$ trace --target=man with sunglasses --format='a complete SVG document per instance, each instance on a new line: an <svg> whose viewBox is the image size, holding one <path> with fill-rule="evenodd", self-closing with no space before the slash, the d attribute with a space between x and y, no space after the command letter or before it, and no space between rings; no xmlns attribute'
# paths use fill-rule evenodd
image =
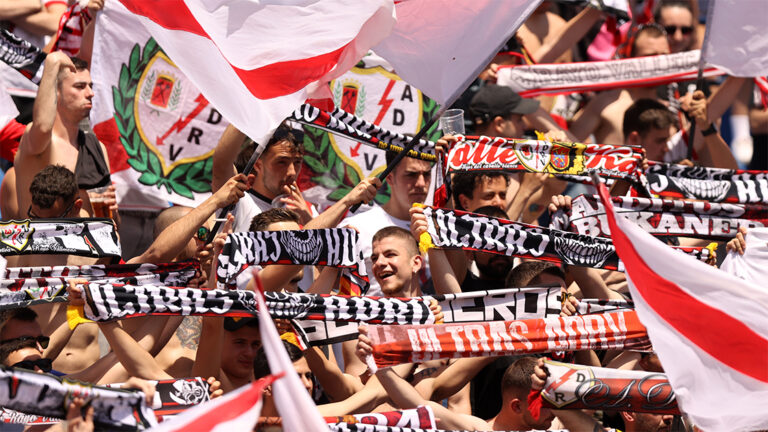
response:
<svg viewBox="0 0 768 432"><path fill-rule="evenodd" d="M671 53L675 53L693 50L696 43L695 30L695 22L692 8L689 1L677 0L661 2L659 9L655 17L655 21L665 29Z"/></svg>

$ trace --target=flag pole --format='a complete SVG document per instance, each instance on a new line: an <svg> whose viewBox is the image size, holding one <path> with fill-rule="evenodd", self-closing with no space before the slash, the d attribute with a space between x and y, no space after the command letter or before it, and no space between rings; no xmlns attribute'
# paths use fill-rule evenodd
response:
<svg viewBox="0 0 768 432"><path fill-rule="evenodd" d="M709 41L711 24L714 7L716 0L711 0L708 5L705 23L705 32L702 45L700 52L700 58L698 64L696 87L697 90L702 90L704 86L703 70L705 65L706 59L707 48ZM695 138L696 126L696 122L692 120L688 135L689 139L687 154L687 159L692 161L693 153L693 146Z"/></svg>

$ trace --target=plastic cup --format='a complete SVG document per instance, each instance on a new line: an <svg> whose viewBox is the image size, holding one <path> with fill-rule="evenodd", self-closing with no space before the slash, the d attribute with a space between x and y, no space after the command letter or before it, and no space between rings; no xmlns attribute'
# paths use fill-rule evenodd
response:
<svg viewBox="0 0 768 432"><path fill-rule="evenodd" d="M271 202L272 208L283 208L287 206L284 202L281 201L281 199L286 198L290 197L289 196L285 194L280 194L275 197Z"/></svg>
<svg viewBox="0 0 768 432"><path fill-rule="evenodd" d="M112 218L112 214L108 204L106 194L108 191L108 185L103 187L100 187L89 189L87 191L95 217L104 218Z"/></svg>
<svg viewBox="0 0 768 432"><path fill-rule="evenodd" d="M448 109L439 120L439 126L444 135L465 134L464 113L463 109Z"/></svg>

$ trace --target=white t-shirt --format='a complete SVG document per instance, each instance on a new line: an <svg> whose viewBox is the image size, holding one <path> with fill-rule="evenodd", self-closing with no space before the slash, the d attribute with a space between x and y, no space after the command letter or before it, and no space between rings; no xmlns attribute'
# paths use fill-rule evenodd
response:
<svg viewBox="0 0 768 432"><path fill-rule="evenodd" d="M272 208L271 201L266 201L266 199L260 195L256 195L252 193L246 193L244 197L237 202L232 213L235 218L234 226L233 228L234 232L248 232L253 218L257 215Z"/></svg>
<svg viewBox="0 0 768 432"><path fill-rule="evenodd" d="M384 296L378 283L373 275L371 258L372 250L372 239L376 232L383 228L390 226L397 226L409 230L410 228L410 220L404 220L396 218L387 213L380 205L374 205L372 209L346 218L338 226L340 227L351 226L357 229L359 233L359 245L365 258L365 263L366 269L370 282L370 287L366 295L377 296Z"/></svg>

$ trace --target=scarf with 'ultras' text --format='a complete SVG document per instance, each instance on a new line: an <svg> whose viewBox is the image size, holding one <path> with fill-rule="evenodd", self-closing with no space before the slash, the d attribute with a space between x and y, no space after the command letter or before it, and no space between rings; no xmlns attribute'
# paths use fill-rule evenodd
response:
<svg viewBox="0 0 768 432"><path fill-rule="evenodd" d="M466 137L459 135L459 141L451 147L446 165L448 172L475 171L523 171L573 176L584 175L595 171L602 177L627 180L635 182L639 180L639 168L643 155L643 151L632 147L601 144L588 144L517 139L494 137Z"/></svg>
<svg viewBox="0 0 768 432"><path fill-rule="evenodd" d="M362 252L357 246L358 232L349 228L293 230L271 231L243 232L229 234L219 256L216 276L218 289L232 287L235 279L248 265L263 265L280 264L329 266L352 269L352 273L367 282L367 277Z"/></svg>
<svg viewBox="0 0 768 432"><path fill-rule="evenodd" d="M293 112L291 119L303 124L354 140L379 149L399 153L410 142L411 138L405 135L388 131L375 124L340 109L336 108L330 113L308 104L304 104ZM413 149L406 154L410 157L432 162L437 160L434 143L424 139L420 139Z"/></svg>
<svg viewBox="0 0 768 432"><path fill-rule="evenodd" d="M675 395L666 375L662 373L594 367L563 363L546 360L546 367L549 373L544 387L540 393L544 407L559 409L611 410L637 412L647 412L659 414L680 414Z"/></svg>
<svg viewBox="0 0 768 432"><path fill-rule="evenodd" d="M199 273L199 264L196 260L181 263L147 264L129 264L49 267L20 267L7 269L5 274L24 277L11 279L0 279L0 309L8 309L47 303L67 301L64 291L70 278L84 278L92 282L136 285L157 284L171 286L184 286Z"/></svg>
<svg viewBox="0 0 768 432"><path fill-rule="evenodd" d="M427 219L427 233L423 234L419 243L423 252L432 247L444 249L463 249L536 259L586 267L623 271L623 266L610 239L606 238L588 236L556 229L545 228L462 211L423 206L423 211ZM698 246L679 249L702 260L707 260L712 252Z"/></svg>
<svg viewBox="0 0 768 432"><path fill-rule="evenodd" d="M372 343L374 364L369 363L369 367L384 367L404 363L464 357L498 356L563 351L578 351L594 349L617 349L646 350L651 347L645 328L640 322L635 311L618 311L609 313L512 321L502 321L436 325L368 326L368 332Z"/></svg>
<svg viewBox="0 0 768 432"><path fill-rule="evenodd" d="M624 197L611 197L613 205L617 212L653 235L664 236L679 236L718 240L726 240L736 236L740 227L754 228L768 225L768 206L744 204L714 203L699 201L670 200L655 198ZM610 233L604 207L597 196L581 195L573 199L569 217L570 229L582 235L610 237Z"/></svg>
<svg viewBox="0 0 768 432"><path fill-rule="evenodd" d="M92 384L73 381L47 374L40 374L27 370L0 367L0 405L3 411L4 421L24 423L31 419L23 415L43 416L61 419L66 418L67 408L75 395L86 400L91 400L94 411L93 421L97 430L143 430L158 423L153 412L146 403L144 392L136 390L126 390L97 386ZM17 415L6 410L15 411Z"/></svg>
<svg viewBox="0 0 768 432"><path fill-rule="evenodd" d="M111 219L89 218L72 218L70 219L43 219L16 221L0 221L0 255L5 256L27 254L66 254L100 258L105 257L120 258L121 251L114 223Z"/></svg>
<svg viewBox="0 0 768 432"><path fill-rule="evenodd" d="M622 89L631 87L654 86L693 79L697 76L700 51L694 50L679 53L614 60L549 64L500 66L498 72L497 84L509 87L524 97L534 97L547 94L551 95L577 93L610 89ZM703 70L704 77L718 76L724 73L710 65Z"/></svg>
<svg viewBox="0 0 768 432"><path fill-rule="evenodd" d="M768 204L768 171L744 170L735 170L697 166L691 167L682 165L658 163L652 163L647 170L646 175L650 192L666 198L684 198L715 202L739 203L744 204L753 203Z"/></svg>

